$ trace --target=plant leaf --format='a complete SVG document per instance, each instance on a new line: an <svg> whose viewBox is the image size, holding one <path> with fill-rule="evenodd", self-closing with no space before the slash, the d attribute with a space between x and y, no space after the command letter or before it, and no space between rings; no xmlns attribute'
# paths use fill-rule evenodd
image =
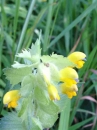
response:
<svg viewBox="0 0 97 130"><path fill-rule="evenodd" d="M17 114L18 113L12 112L10 114L9 112L6 116L5 114L5 117L2 118L0 122L0 130L26 130L22 121L21 122L21 118L18 117Z"/></svg>
<svg viewBox="0 0 97 130"><path fill-rule="evenodd" d="M34 93L34 97L37 101L38 102L45 105L48 105L50 100L48 95L47 91L44 90L39 87L35 87Z"/></svg>
<svg viewBox="0 0 97 130"><path fill-rule="evenodd" d="M42 125L44 128L48 128L52 127L56 120L57 120L58 116L58 114L52 115L47 114L47 113L40 109L38 109L36 113L36 115L39 119L42 124Z"/></svg>
<svg viewBox="0 0 97 130"><path fill-rule="evenodd" d="M41 104L37 104L40 105L38 107L48 114L53 115L54 115L58 114L59 110L59 107L53 102L55 101L50 101L48 105L46 105L46 106L40 103Z"/></svg>
<svg viewBox="0 0 97 130"><path fill-rule="evenodd" d="M17 69L15 68L8 68L4 69L4 74L5 74L7 79L9 80L12 85L15 85L22 81L24 77L30 74L32 74L32 66L30 67L25 67Z"/></svg>

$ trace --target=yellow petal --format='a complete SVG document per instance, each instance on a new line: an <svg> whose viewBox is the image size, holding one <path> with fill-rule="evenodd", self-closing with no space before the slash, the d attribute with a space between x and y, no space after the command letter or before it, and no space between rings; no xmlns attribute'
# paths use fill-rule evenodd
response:
<svg viewBox="0 0 97 130"><path fill-rule="evenodd" d="M77 67L78 69L82 68L85 62L83 61L78 61L77 63L76 61Z"/></svg>
<svg viewBox="0 0 97 130"><path fill-rule="evenodd" d="M48 87L48 92L51 99L52 100L60 100L60 95L59 97L58 91L55 86L51 85L49 86Z"/></svg>
<svg viewBox="0 0 97 130"><path fill-rule="evenodd" d="M75 84L74 84L71 86L67 85L69 84L64 83L62 84L61 85L61 89L62 93L66 94L69 98L73 98L71 97L76 96L76 91L78 91L77 85Z"/></svg>
<svg viewBox="0 0 97 130"><path fill-rule="evenodd" d="M70 80L69 79L77 81L75 80L78 79L78 75L76 71L72 68L71 67L67 67L63 69L60 71L60 80L64 82L66 82L66 80Z"/></svg>
<svg viewBox="0 0 97 130"><path fill-rule="evenodd" d="M17 105L17 101L13 101L8 104L8 108L16 108L18 104Z"/></svg>

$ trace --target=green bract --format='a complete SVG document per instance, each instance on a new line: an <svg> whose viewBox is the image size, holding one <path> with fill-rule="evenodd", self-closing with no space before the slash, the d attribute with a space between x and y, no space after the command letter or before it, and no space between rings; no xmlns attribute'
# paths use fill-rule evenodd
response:
<svg viewBox="0 0 97 130"><path fill-rule="evenodd" d="M16 55L16 56L23 59L24 63L22 64L16 61L15 62L12 66L12 68L8 68L4 69L4 75L5 73L7 79L9 80L13 87L17 84L21 84L20 90L20 94L21 96L19 101L18 102L18 107L16 108L16 112L9 113L8 115L3 118L2 119L0 123L0 130L27 130L42 130L45 128L49 128L53 126L58 117L58 113L65 109L68 100L67 96L62 94L59 86L60 78L59 71L65 67L69 66L73 67L76 65L70 61L65 57L53 53L52 55L45 55L41 56L40 41L40 39L37 39L36 43L32 45L31 49L26 50L26 49L22 51L23 52ZM51 84L57 88L59 93L60 99L59 101L55 100L51 100L48 93L47 88L49 84Z"/></svg>

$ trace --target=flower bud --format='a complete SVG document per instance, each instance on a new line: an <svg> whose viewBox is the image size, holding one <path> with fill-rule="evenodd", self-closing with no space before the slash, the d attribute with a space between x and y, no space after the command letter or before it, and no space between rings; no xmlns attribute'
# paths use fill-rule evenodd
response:
<svg viewBox="0 0 97 130"><path fill-rule="evenodd" d="M51 85L49 85L48 88L48 92L51 100L60 100L60 98L58 92L58 91L55 86Z"/></svg>

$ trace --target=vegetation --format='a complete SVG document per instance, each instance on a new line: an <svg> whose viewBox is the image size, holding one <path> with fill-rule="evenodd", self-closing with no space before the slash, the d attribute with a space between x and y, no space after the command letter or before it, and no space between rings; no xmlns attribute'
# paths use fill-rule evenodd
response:
<svg viewBox="0 0 97 130"><path fill-rule="evenodd" d="M77 96L72 98L68 103L66 107L59 116L59 118L51 129L50 127L49 130L89 130L87 129L96 130L97 128L97 111L96 113L97 105L96 97L97 91L97 34L97 1L95 0L38 0L0 0L0 17L1 15L0 24L0 81L0 115L1 119L8 114L8 111L14 111L11 109L6 109L2 103L3 96L11 87L10 83L5 78L3 69L10 67L13 63L15 59L22 63L23 61L19 61L19 59L15 57L15 54L20 53L22 49L26 49L31 48L32 42L34 44L41 31L41 42L42 54L52 54L52 52L56 53L60 55L66 56L70 53L75 51L79 51L84 52L87 56L87 60L83 68L78 71L80 79L78 86L78 92Z"/></svg>

